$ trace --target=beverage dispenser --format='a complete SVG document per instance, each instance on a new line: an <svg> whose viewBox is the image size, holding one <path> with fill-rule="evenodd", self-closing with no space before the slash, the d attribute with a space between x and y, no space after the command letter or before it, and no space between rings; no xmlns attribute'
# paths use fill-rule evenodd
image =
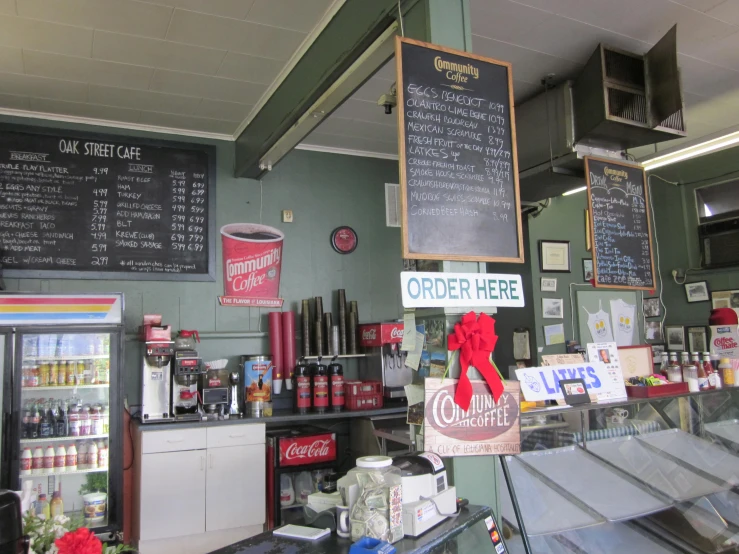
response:
<svg viewBox="0 0 739 554"><path fill-rule="evenodd" d="M381 381L383 385L383 393L386 398L404 398L406 395L404 387L411 384L413 375L413 370L405 366L407 352L400 350L404 332L404 322L391 322L389 323L380 323L364 324L360 326L360 344L366 357L360 360L359 373L360 379Z"/></svg>

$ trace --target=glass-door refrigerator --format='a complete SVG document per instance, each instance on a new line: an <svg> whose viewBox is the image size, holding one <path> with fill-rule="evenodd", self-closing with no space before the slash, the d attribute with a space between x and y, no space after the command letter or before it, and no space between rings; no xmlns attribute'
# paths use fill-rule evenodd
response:
<svg viewBox="0 0 739 554"><path fill-rule="evenodd" d="M2 364L2 390L3 420L0 456L2 460L0 487L21 490L24 481L31 481L37 498L34 510L48 517L59 514L84 518L84 525L98 532L115 531L121 528L122 502L122 395L123 294L72 295L7 293L0 295L0 357Z"/></svg>

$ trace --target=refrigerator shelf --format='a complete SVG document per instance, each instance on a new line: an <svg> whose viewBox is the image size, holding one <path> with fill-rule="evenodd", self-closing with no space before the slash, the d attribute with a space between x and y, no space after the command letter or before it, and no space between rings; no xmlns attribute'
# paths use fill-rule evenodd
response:
<svg viewBox="0 0 739 554"><path fill-rule="evenodd" d="M106 434L79 436L53 437L48 438L26 439L20 439L20 444L32 444L53 442L66 441L81 441L95 439L99 439L108 438L109 436L106 432Z"/></svg>
<svg viewBox="0 0 739 554"><path fill-rule="evenodd" d="M105 389L110 388L110 384L106 383L107 384L90 384L86 385L66 386L50 386L28 387L22 387L22 392L41 391L69 390L84 389Z"/></svg>
<svg viewBox="0 0 739 554"><path fill-rule="evenodd" d="M75 471L55 471L40 473L36 473L28 475L20 475L20 479L31 478L38 478L52 476L60 476L81 474L101 472L108 472L108 468L95 468L93 469L79 469Z"/></svg>
<svg viewBox="0 0 739 554"><path fill-rule="evenodd" d="M23 356L23 362L32 360L37 361L75 361L93 359L109 359L111 354L82 354L80 355L52 356Z"/></svg>

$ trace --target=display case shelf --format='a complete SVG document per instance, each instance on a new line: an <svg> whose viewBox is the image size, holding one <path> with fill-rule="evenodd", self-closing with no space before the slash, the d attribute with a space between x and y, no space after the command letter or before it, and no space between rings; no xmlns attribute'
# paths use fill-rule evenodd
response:
<svg viewBox="0 0 739 554"><path fill-rule="evenodd" d="M23 387L21 392L44 391L66 391L80 389L106 389L110 388L110 384L106 383L104 384L92 384L69 386L50 386L28 387Z"/></svg>
<svg viewBox="0 0 739 554"><path fill-rule="evenodd" d="M107 472L109 468L94 468L92 469L80 469L73 471L55 471L39 473L35 473L28 475L20 475L21 479L34 478L39 478L53 476L60 476L93 473L103 472Z"/></svg>
<svg viewBox="0 0 739 554"><path fill-rule="evenodd" d="M358 354L349 354L335 356L339 359L358 358L366 357L366 354L362 353ZM317 359L320 357L316 355L304 356L305 360L312 360ZM320 358L329 360L335 357L332 355L324 355Z"/></svg>
<svg viewBox="0 0 739 554"><path fill-rule="evenodd" d="M721 439L729 443L735 447L733 448L739 448L739 419L729 420L705 424L706 431L712 435Z"/></svg>
<svg viewBox="0 0 739 554"><path fill-rule="evenodd" d="M111 354L81 354L79 355L51 356L24 356L22 361L37 361L41 362L50 361L67 361L65 362L94 359L109 359Z"/></svg>
<svg viewBox="0 0 739 554"><path fill-rule="evenodd" d="M55 437L31 439L20 439L20 444L31 444L55 442L74 441L82 441L96 439L104 439L110 437L107 433L105 434L92 435L80 436L75 436Z"/></svg>

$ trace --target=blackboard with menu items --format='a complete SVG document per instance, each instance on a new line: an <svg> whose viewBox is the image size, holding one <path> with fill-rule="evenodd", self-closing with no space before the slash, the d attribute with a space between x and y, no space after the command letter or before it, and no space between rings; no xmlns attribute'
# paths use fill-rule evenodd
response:
<svg viewBox="0 0 739 554"><path fill-rule="evenodd" d="M603 287L648 290L655 289L654 268L651 244L651 226L648 187L643 167L607 159L586 157L585 163L588 191L594 264L595 285Z"/></svg>
<svg viewBox="0 0 739 554"><path fill-rule="evenodd" d="M397 37L396 42L397 92L402 210L402 241L404 258L420 259L524 262L521 226L511 68L510 64L418 41Z"/></svg>
<svg viewBox="0 0 739 554"><path fill-rule="evenodd" d="M41 132L13 126L2 126L0 130L0 259L5 277L109 279L213 281L215 273L214 225L215 191L215 148L208 146L58 130Z"/></svg>

